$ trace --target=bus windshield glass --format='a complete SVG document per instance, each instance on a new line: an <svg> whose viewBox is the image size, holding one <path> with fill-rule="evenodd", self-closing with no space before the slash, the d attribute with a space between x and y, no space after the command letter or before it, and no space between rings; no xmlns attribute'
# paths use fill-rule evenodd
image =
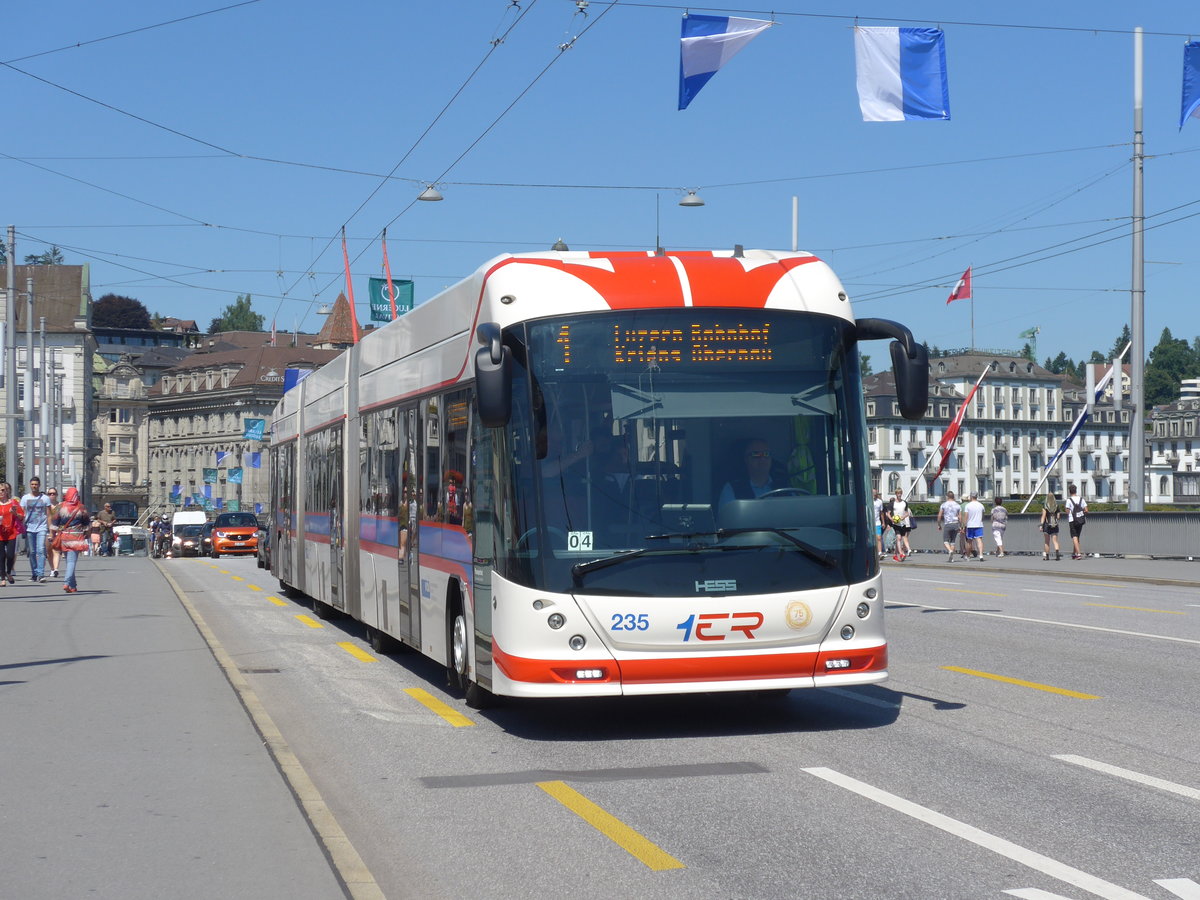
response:
<svg viewBox="0 0 1200 900"><path fill-rule="evenodd" d="M498 481L509 484L495 537L498 570L508 578L548 591L637 596L746 595L842 585L868 577L874 570L874 541L859 360L851 324L837 317L790 311L681 308L616 311L534 321L514 329L509 341L517 357L512 421L496 460Z"/></svg>

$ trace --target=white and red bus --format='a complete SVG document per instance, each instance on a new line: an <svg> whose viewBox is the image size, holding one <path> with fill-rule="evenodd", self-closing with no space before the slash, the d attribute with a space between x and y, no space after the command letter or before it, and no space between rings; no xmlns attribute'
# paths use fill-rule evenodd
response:
<svg viewBox="0 0 1200 900"><path fill-rule="evenodd" d="M854 319L846 293L829 267L811 254L737 250L667 253L567 251L501 256L401 318L379 329L283 395L272 424L272 569L284 588L310 595L319 614L344 613L364 622L377 650L399 641L446 665L453 685L475 706L495 696L554 697L795 688L881 682L887 665L858 344L889 337L901 413L911 419L924 416L928 397L928 355L903 326L883 319Z"/></svg>

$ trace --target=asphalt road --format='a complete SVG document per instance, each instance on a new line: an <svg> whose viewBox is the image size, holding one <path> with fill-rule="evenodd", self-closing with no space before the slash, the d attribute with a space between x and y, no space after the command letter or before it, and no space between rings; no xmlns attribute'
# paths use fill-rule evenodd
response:
<svg viewBox="0 0 1200 900"><path fill-rule="evenodd" d="M316 621L305 604L281 597L275 582L247 559L164 561L271 717L386 897L759 898L1200 898L1200 678L1200 589L1089 578L1065 565L1034 574L975 563L925 567L891 564L885 573L892 678L879 687L797 692L780 701L739 694L569 702L517 702L479 713L444 692L441 668L411 652L390 657L373 653L354 623Z"/></svg>

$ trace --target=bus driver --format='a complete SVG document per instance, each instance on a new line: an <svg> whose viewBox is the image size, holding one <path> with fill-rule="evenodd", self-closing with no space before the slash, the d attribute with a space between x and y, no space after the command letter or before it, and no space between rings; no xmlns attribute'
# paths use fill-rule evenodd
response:
<svg viewBox="0 0 1200 900"><path fill-rule="evenodd" d="M744 453L746 477L734 479L724 485L719 497L718 508L736 499L756 499L775 489L771 476L772 454L766 441L761 439L752 439L746 443Z"/></svg>

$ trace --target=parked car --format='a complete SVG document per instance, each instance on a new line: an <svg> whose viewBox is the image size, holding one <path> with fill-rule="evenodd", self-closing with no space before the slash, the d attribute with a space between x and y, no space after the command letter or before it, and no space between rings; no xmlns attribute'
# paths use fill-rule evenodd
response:
<svg viewBox="0 0 1200 900"><path fill-rule="evenodd" d="M176 557L191 556L198 556L200 552L200 542L202 526L195 524L184 524L176 527L172 542L172 556Z"/></svg>
<svg viewBox="0 0 1200 900"><path fill-rule="evenodd" d="M257 533L259 525L255 514L243 512L229 512L218 515L214 521L211 534L212 542L211 557L218 558L225 553L257 554Z"/></svg>
<svg viewBox="0 0 1200 900"><path fill-rule="evenodd" d="M212 548L212 533L214 522L208 521L203 525L201 535L201 545L200 550L201 554L207 556L211 554Z"/></svg>
<svg viewBox="0 0 1200 900"><path fill-rule="evenodd" d="M271 543L270 538L271 524L269 516L261 519L257 533L257 564L260 568L271 569Z"/></svg>

